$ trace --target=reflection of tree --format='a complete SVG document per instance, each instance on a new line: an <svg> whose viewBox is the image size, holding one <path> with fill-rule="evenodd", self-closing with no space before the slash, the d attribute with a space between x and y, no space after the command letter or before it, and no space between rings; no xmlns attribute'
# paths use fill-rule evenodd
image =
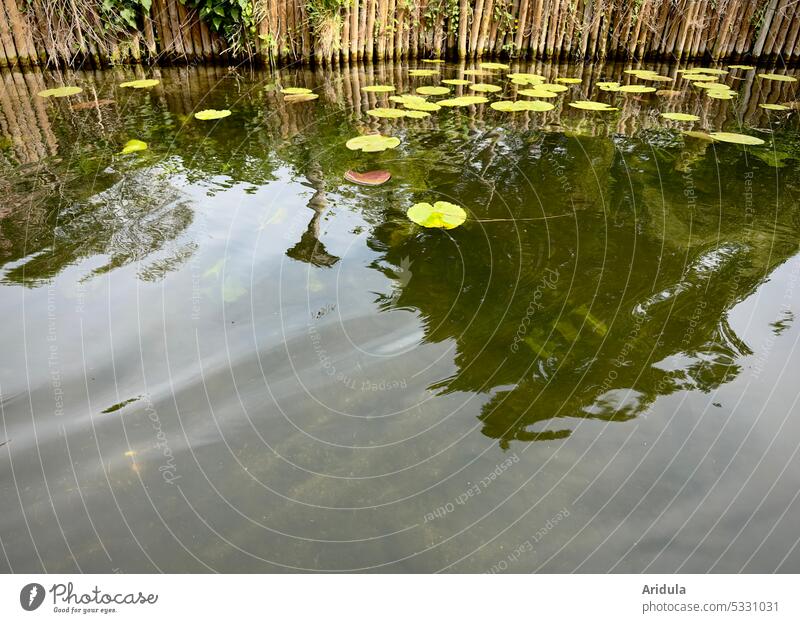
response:
<svg viewBox="0 0 800 623"><path fill-rule="evenodd" d="M300 241L286 252L287 256L296 260L306 262L319 267L331 267L340 259L328 253L320 239L320 220L327 204L321 170L318 165L314 165L307 174L307 178L315 191L307 205L314 213L307 228L301 237Z"/></svg>

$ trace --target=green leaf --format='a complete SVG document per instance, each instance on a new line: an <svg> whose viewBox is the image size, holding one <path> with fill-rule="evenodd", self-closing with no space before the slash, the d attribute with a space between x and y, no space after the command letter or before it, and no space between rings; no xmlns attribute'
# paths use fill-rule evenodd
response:
<svg viewBox="0 0 800 623"><path fill-rule="evenodd" d="M120 153L123 154L128 154L136 152L143 151L148 149L147 143L137 139L131 139L125 143Z"/></svg>
<svg viewBox="0 0 800 623"><path fill-rule="evenodd" d="M194 114L194 117L199 120L215 120L227 117L231 115L231 110L225 110L205 109Z"/></svg>
<svg viewBox="0 0 800 623"><path fill-rule="evenodd" d="M424 227L433 228L437 228L452 229L464 223L467 216L466 212L460 206L444 201L437 201L432 205L429 203L417 203L407 210L407 215L410 220Z"/></svg>
<svg viewBox="0 0 800 623"><path fill-rule="evenodd" d="M400 143L400 139L395 137L385 136L378 134L372 134L355 137L347 141L346 146L349 150L357 151L359 150L368 153L380 152L397 147Z"/></svg>

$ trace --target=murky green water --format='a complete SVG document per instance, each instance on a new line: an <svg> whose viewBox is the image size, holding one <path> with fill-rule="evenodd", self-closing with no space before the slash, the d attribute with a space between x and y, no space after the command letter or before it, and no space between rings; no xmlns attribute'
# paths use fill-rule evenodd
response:
<svg viewBox="0 0 800 623"><path fill-rule="evenodd" d="M545 113L500 113L485 105L440 111L425 119L379 120L365 111L389 103L385 95L361 92L366 84L394 84L400 93L439 79L408 77L405 66L275 73L200 67L156 71L162 83L150 91L117 88L132 72L2 76L0 167L0 401L0 570L22 572L374 570L378 571L800 571L800 433L795 316L800 304L800 144L796 111L770 112L758 105L798 100L795 84L763 81L744 71L727 80L740 94L733 101L713 100L689 85L679 97L598 93L596 80L629 80L621 66L524 66L515 69L582 78ZM469 220L454 230L420 229L404 215L414 202L448 200L466 208ZM345 140L374 129L403 139L399 148L370 156L347 150ZM767 141L757 148L682 136L680 129L750 133ZM382 188L359 187L342 180L349 169L389 169L394 178ZM321 96L314 102L286 104L277 86L305 86ZM84 87L79 97L43 100L35 92L57 83ZM589 97L615 104L618 113L586 113L564 103ZM234 114L218 122L199 122L191 114L202 108L229 108ZM667 109L700 115L696 124L670 123L657 115ZM150 150L126 156L115 155L131 137L147 141ZM507 86L502 72L479 80ZM114 99L98 107L72 105L97 99ZM447 65L443 77L460 77L460 67Z"/></svg>

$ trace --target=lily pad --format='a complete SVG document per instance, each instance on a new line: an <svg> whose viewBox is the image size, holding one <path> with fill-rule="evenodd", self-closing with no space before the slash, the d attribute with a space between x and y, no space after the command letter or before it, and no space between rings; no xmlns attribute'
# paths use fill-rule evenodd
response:
<svg viewBox="0 0 800 623"><path fill-rule="evenodd" d="M765 141L757 137L742 134L725 132L713 132L709 135L714 139L718 141L743 145L761 145L765 143Z"/></svg>
<svg viewBox="0 0 800 623"><path fill-rule="evenodd" d="M489 84L481 83L477 83L469 86L470 90L478 92L497 92L502 90L500 86Z"/></svg>
<svg viewBox="0 0 800 623"><path fill-rule="evenodd" d="M429 102L424 100L418 101L409 100L401 103L407 109L412 111L435 112L440 110L441 106L438 104L433 102Z"/></svg>
<svg viewBox="0 0 800 623"><path fill-rule="evenodd" d="M706 141L713 142L713 137L709 134L705 132L697 131L683 131L683 134L688 137Z"/></svg>
<svg viewBox="0 0 800 623"><path fill-rule="evenodd" d="M450 93L450 89L448 87L436 86L425 86L416 88L416 92L422 95L445 95Z"/></svg>
<svg viewBox="0 0 800 623"><path fill-rule="evenodd" d="M509 73L508 76L513 84L521 86L533 86L545 82L545 77L538 74L528 73L518 73Z"/></svg>
<svg viewBox="0 0 800 623"><path fill-rule="evenodd" d="M569 106L578 109L590 111L616 111L618 109L605 103L585 100L581 101L569 102Z"/></svg>
<svg viewBox="0 0 800 623"><path fill-rule="evenodd" d="M569 87L562 84L546 83L542 83L537 85L536 84L536 88L556 93L563 92L567 91Z"/></svg>
<svg viewBox="0 0 800 623"><path fill-rule="evenodd" d="M686 113L672 112L661 113L662 117L672 121L691 122L698 121L701 119L698 116Z"/></svg>
<svg viewBox="0 0 800 623"><path fill-rule="evenodd" d="M619 88L618 91L624 93L634 93L638 94L655 92L656 88L648 86L640 85L626 85Z"/></svg>
<svg viewBox="0 0 800 623"><path fill-rule="evenodd" d="M618 83L604 83L602 84L598 83L598 88L603 91L608 92L618 92L622 86Z"/></svg>
<svg viewBox="0 0 800 623"><path fill-rule="evenodd" d="M441 83L451 85L459 86L463 86L471 84L470 80L458 79L445 79L440 81Z"/></svg>
<svg viewBox="0 0 800 623"><path fill-rule="evenodd" d="M779 104L759 104L760 107L767 110L778 111L782 111L791 110L791 108L787 106Z"/></svg>
<svg viewBox="0 0 800 623"><path fill-rule="evenodd" d="M780 74L768 73L758 74L758 77L769 80L787 82L796 82L797 78L790 76Z"/></svg>
<svg viewBox="0 0 800 623"><path fill-rule="evenodd" d="M361 90L365 92L372 92L376 93L393 92L395 89L395 87L390 85L374 85L370 86L364 86Z"/></svg>
<svg viewBox="0 0 800 623"><path fill-rule="evenodd" d="M147 143L137 139L132 139L127 141L120 153L123 154L128 154L136 152L141 151L147 150L148 146Z"/></svg>
<svg viewBox="0 0 800 623"><path fill-rule="evenodd" d="M564 84L579 84L583 81L579 78L571 77L558 77L560 78L556 78L556 82Z"/></svg>
<svg viewBox="0 0 800 623"><path fill-rule="evenodd" d="M508 69L511 67L506 64L494 62L485 62L480 64L480 69L499 70Z"/></svg>
<svg viewBox="0 0 800 623"><path fill-rule="evenodd" d="M732 99L738 94L734 91L726 89L706 89L706 95L714 99L728 100Z"/></svg>
<svg viewBox="0 0 800 623"><path fill-rule="evenodd" d="M417 203L407 210L407 215L409 219L421 226L431 228L437 228L452 229L464 223L467 216L466 212L460 206L444 201L437 201L432 205L429 203Z"/></svg>
<svg viewBox="0 0 800 623"><path fill-rule="evenodd" d="M38 96L45 98L50 97L65 97L81 93L83 89L79 87L69 86L65 86L63 87L49 89L38 92Z"/></svg>
<svg viewBox="0 0 800 623"><path fill-rule="evenodd" d="M437 75L439 74L439 70L420 69L408 70L408 75L411 76L421 77Z"/></svg>
<svg viewBox="0 0 800 623"><path fill-rule="evenodd" d="M368 186L378 186L388 182L391 178L391 174L389 171L379 170L370 171L362 173L353 170L349 170L344 174L344 178L348 181L358 184Z"/></svg>
<svg viewBox="0 0 800 623"><path fill-rule="evenodd" d="M619 82L613 81L598 81L595 85L601 88L606 87L614 87L619 88L617 87L621 86Z"/></svg>
<svg viewBox="0 0 800 623"><path fill-rule="evenodd" d="M519 94L527 97L550 98L557 97L557 93L552 91L538 88L531 89L523 89L518 91Z"/></svg>
<svg viewBox="0 0 800 623"><path fill-rule="evenodd" d="M729 65L728 67L731 69L747 70L751 70L755 69L755 66L749 65Z"/></svg>
<svg viewBox="0 0 800 623"><path fill-rule="evenodd" d="M440 106L453 107L464 107L474 105L487 103L489 101L487 98L480 96L461 96L451 99L441 100L437 102Z"/></svg>
<svg viewBox="0 0 800 623"><path fill-rule="evenodd" d="M400 143L400 139L395 137L385 136L378 134L369 134L352 138L346 142L346 147L351 150L355 151L359 150L368 153L380 152L397 147Z"/></svg>
<svg viewBox="0 0 800 623"><path fill-rule="evenodd" d="M158 85L161 81L157 79L140 79L122 83L118 86L125 88L133 88L138 89L149 88Z"/></svg>
<svg viewBox="0 0 800 623"><path fill-rule="evenodd" d="M430 116L430 113L426 111L412 109L404 111L405 117L416 119L426 118Z"/></svg>
<svg viewBox="0 0 800 623"><path fill-rule="evenodd" d="M684 73L700 73L716 75L727 75L729 72L726 70L714 68L695 67L687 71L684 71Z"/></svg>
<svg viewBox="0 0 800 623"><path fill-rule="evenodd" d="M688 73L690 74L684 74L683 77L690 80L694 82L701 82L705 81L710 82L719 80L719 77L715 75Z"/></svg>
<svg viewBox="0 0 800 623"><path fill-rule="evenodd" d="M385 108L381 107L365 111L370 115L374 117L392 119L401 118L406 116L406 111L398 109L390 108Z"/></svg>
<svg viewBox="0 0 800 623"><path fill-rule="evenodd" d="M231 110L223 110L207 109L195 113L194 115L196 119L201 120L215 120L227 117L231 115Z"/></svg>
<svg viewBox="0 0 800 623"><path fill-rule="evenodd" d="M314 100L319 98L319 95L314 93L302 93L298 94L292 94L284 96L284 103L294 103L310 101Z"/></svg>
<svg viewBox="0 0 800 623"><path fill-rule="evenodd" d="M441 59L421 59L423 63L445 63L445 60Z"/></svg>
<svg viewBox="0 0 800 623"><path fill-rule="evenodd" d="M540 112L545 112L554 109L554 105L548 102L536 100L530 101L514 101L505 100L491 103L490 107L495 110L502 112L521 112L525 111Z"/></svg>
<svg viewBox="0 0 800 623"><path fill-rule="evenodd" d="M288 87L280 89L282 94L289 95L302 95L311 94L312 90L307 88L295 87Z"/></svg>
<svg viewBox="0 0 800 623"><path fill-rule="evenodd" d="M487 76L492 75L490 71L479 69L469 69L463 71L463 75L478 76Z"/></svg>
<svg viewBox="0 0 800 623"><path fill-rule="evenodd" d="M646 74L648 75L643 75L637 76L641 79L644 80L660 82L671 82L675 80L670 77L657 74Z"/></svg>

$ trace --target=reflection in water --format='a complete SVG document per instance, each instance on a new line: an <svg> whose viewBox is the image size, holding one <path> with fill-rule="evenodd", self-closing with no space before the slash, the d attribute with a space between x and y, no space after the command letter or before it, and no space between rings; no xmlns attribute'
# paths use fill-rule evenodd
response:
<svg viewBox="0 0 800 623"><path fill-rule="evenodd" d="M795 86L744 77L735 102L712 100L689 86L680 98L600 94L593 86L598 80L628 79L621 66L528 64L513 69L583 79L569 96L614 102L621 110L613 115L585 113L556 100L553 112L504 114L483 106L441 111L425 119L380 120L364 114L369 108L392 105L385 94L364 93L364 85L392 83L401 94L428 82L390 64L315 71L244 72L217 68L154 69L162 84L148 91L118 90L128 71L4 74L0 110L0 268L0 303L9 321L2 334L11 358L0 368L4 427L0 487L21 504L0 517L2 541L30 532L44 557L38 562L24 538L7 551L13 570L270 570L301 569L486 570L498 560L493 544L510 549L567 506L569 517L524 569L574 570L602 546L594 568L715 568L774 569L783 554L720 553L714 541L678 561L657 552L673 537L690 553L709 528L691 523L712 478L764 492L751 465L769 454L778 473L785 455L771 444L776 429L792 448L800 430L778 420L793 392L770 381L792 358L780 345L795 339L793 291L772 292L773 283L790 284L797 255L800 152L795 112L772 114L758 104L796 100ZM657 114L667 109L700 115L696 129L746 131L768 139L766 146L742 148L689 137ZM466 206L470 219L451 231L420 229L404 217L408 205L442 198ZM512 466L477 502L432 523L424 518L505 462ZM350 153L344 141L371 130L399 136L401 147L381 154ZM390 169L392 182L372 189L346 183L345 170ZM78 100L42 100L34 94L56 79L85 87ZM705 503L717 522L737 499L752 510L761 499L733 490ZM765 528L745 514L720 522L720 541ZM310 103L285 103L279 89L286 86L312 87L321 97ZM197 123L191 113L200 108L230 108L234 115L218 123ZM755 413L766 394L777 403L766 420L739 417L739 402ZM119 147L133 137L149 143L148 151L123 157ZM798 490L794 479L774 491L778 508ZM608 535L624 519L629 540ZM463 78L464 66L446 66L447 78ZM653 67L676 79L678 66Z"/></svg>

